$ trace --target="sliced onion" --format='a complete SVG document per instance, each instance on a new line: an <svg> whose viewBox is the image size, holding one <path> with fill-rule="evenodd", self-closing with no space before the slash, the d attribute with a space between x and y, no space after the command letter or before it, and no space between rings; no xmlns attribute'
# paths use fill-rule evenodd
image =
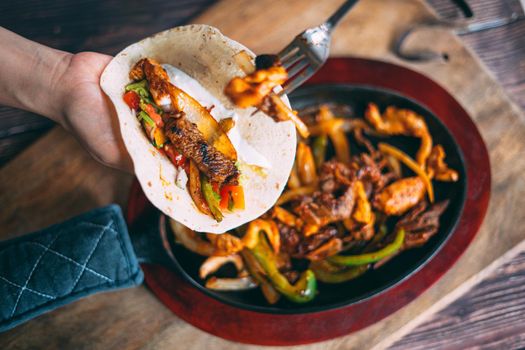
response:
<svg viewBox="0 0 525 350"><path fill-rule="evenodd" d="M258 286L251 277L231 278L220 278L212 277L206 282L205 287L213 290L226 291L235 291L253 289Z"/></svg>
<svg viewBox="0 0 525 350"><path fill-rule="evenodd" d="M277 253L280 251L280 244L281 244L279 231L276 224L271 220L256 219L250 223L247 230L245 235L242 239L244 246L251 249L255 247L259 241L259 232L263 231L265 234L272 247L274 252Z"/></svg>
<svg viewBox="0 0 525 350"><path fill-rule="evenodd" d="M427 174L412 158L402 151L395 147L391 145L384 143L379 143L378 147L380 151L388 155L392 156L396 158L404 164L411 170L419 176L423 181L427 189L428 196L431 203L435 202L434 201L434 193L432 183L429 178Z"/></svg>
<svg viewBox="0 0 525 350"><path fill-rule="evenodd" d="M200 278L205 279L211 274L215 272L222 266L228 263L233 263L238 271L242 271L244 266L242 258L237 254L226 256L212 256L206 259L201 266L199 270L199 274Z"/></svg>
<svg viewBox="0 0 525 350"><path fill-rule="evenodd" d="M345 164L350 164L350 147L345 133L339 128L332 131L328 135L332 142L336 154L337 160Z"/></svg>
<svg viewBox="0 0 525 350"><path fill-rule="evenodd" d="M283 102L279 96L275 94L271 94L269 97L275 109L278 119L283 120L291 120L295 125L297 130L301 136L305 139L309 137L310 133L308 128L297 114L293 111Z"/></svg>
<svg viewBox="0 0 525 350"><path fill-rule="evenodd" d="M268 303L272 305L278 302L280 298L280 294L277 291L271 284L267 283L261 285L261 289L264 296Z"/></svg>
<svg viewBox="0 0 525 350"><path fill-rule="evenodd" d="M311 185L317 182L317 176L316 167L312 151L310 147L303 142L299 142L297 149L297 153L296 157L297 161L297 169L300 180L303 185Z"/></svg>
<svg viewBox="0 0 525 350"><path fill-rule="evenodd" d="M189 163L188 186L188 191L194 203L201 212L207 215L212 215L211 211L206 201L202 192L201 185L200 171L194 161L190 159Z"/></svg>

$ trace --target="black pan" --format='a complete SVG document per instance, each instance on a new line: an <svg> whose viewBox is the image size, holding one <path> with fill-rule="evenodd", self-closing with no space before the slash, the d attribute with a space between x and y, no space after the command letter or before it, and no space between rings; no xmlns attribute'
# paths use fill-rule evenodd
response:
<svg viewBox="0 0 525 350"><path fill-rule="evenodd" d="M464 206L466 189L466 177L464 161L460 149L449 132L440 120L424 106L414 100L390 90L359 85L330 84L328 85L315 85L299 89L290 96L291 103L294 109L299 110L325 103L333 103L348 106L354 116L362 117L367 104L374 101L382 110L390 105L413 110L424 117L435 143L443 145L447 156L447 163L459 173L459 181L454 183L434 183L436 201L450 199L449 206L441 218L440 228L437 234L422 247L404 252L380 268L373 270L354 280L334 285L319 283L317 296L312 302L305 304L294 304L282 298L276 305L269 305L262 295L259 289L237 292L219 292L210 290L204 287L204 282L198 277L198 270L204 258L187 250L181 245L170 243L176 267L189 282L206 294L222 302L241 308L254 311L278 314L296 314L314 312L337 308L359 302L385 291L416 272L434 256L453 233ZM387 141L410 154L415 154L419 145L419 140L407 137L389 137ZM220 270L225 276L233 272L226 268ZM381 140L372 138L375 143Z"/></svg>

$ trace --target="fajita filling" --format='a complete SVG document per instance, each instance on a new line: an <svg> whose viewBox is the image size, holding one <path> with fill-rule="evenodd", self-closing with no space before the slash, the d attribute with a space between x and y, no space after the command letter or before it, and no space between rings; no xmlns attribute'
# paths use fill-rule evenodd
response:
<svg viewBox="0 0 525 350"><path fill-rule="evenodd" d="M227 134L234 126L234 120L230 118L218 122L210 113L210 109L204 107L194 98L177 86L172 83L166 69L153 59L145 58L138 61L129 72L132 83L126 86L123 98L127 105L134 110L148 138L159 151L167 156L179 171L184 171L187 178L186 186L196 206L200 211L213 217L220 223L225 212L244 209L244 193L240 181L240 172L237 166L238 156L235 148Z"/></svg>
<svg viewBox="0 0 525 350"><path fill-rule="evenodd" d="M262 111L271 117L276 121L283 121L290 120L294 123L297 130L303 138L307 138L309 135L308 127L301 121L296 112L289 108L274 91L275 88L285 83L288 77L288 73L279 60L276 55L260 55L255 58L255 68L251 62L251 58L243 51L237 55L238 64L245 70L246 76L233 78L226 87L224 92L234 104L241 108L255 107Z"/></svg>

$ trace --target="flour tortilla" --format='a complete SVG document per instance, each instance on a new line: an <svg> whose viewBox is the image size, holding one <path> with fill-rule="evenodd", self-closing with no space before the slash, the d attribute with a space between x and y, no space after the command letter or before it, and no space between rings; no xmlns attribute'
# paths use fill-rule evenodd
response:
<svg viewBox="0 0 525 350"><path fill-rule="evenodd" d="M216 28L205 25L189 25L171 29L154 35L128 47L115 56L103 72L101 79L101 87L114 104L118 117L121 133L127 149L133 161L135 173L147 197L154 205L171 218L198 232L223 233L259 217L274 205L285 186L294 161L296 146L296 134L292 121L276 122L262 112L251 115L255 109L240 109L235 107L222 92L231 78L245 75L235 62L234 55L243 50L253 55L247 48L221 34ZM158 152L146 137L136 116L123 100L124 87L130 82L128 75L131 68L138 60L146 57L153 58L162 64L167 63L183 71L198 81L227 108L235 111L239 117L237 123L241 137L246 141L270 162L271 167L263 173L242 165L241 183L244 188L246 209L225 214L223 220L219 223L212 218L200 212L194 204L186 188L178 188L175 182L176 169L169 160ZM237 149L237 153L243 153L242 149Z"/></svg>

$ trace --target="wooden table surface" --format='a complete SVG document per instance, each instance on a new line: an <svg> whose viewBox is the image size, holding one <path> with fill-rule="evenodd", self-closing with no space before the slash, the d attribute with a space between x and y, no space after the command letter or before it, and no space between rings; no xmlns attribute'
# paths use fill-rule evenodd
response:
<svg viewBox="0 0 525 350"><path fill-rule="evenodd" d="M213 0L132 1L132 6L118 1L97 1L93 0L78 2L60 1L48 2L36 1L3 2L0 6L1 25L31 39L58 48L71 51L92 50L113 54L122 48L123 43L129 43L163 29L184 23L213 3ZM525 285L523 277L525 273L525 254L518 254L511 261L490 274L470 291L393 345L395 349L439 347L443 348L475 346L498 348L516 348L525 346ZM525 108L525 20L499 28L462 36L463 40L479 55L518 105ZM0 167L48 130L53 124L40 116L0 106ZM470 0L471 5L482 20L503 15L504 8L499 1L481 0ZM444 16L454 15L447 0L430 0L431 4Z"/></svg>

